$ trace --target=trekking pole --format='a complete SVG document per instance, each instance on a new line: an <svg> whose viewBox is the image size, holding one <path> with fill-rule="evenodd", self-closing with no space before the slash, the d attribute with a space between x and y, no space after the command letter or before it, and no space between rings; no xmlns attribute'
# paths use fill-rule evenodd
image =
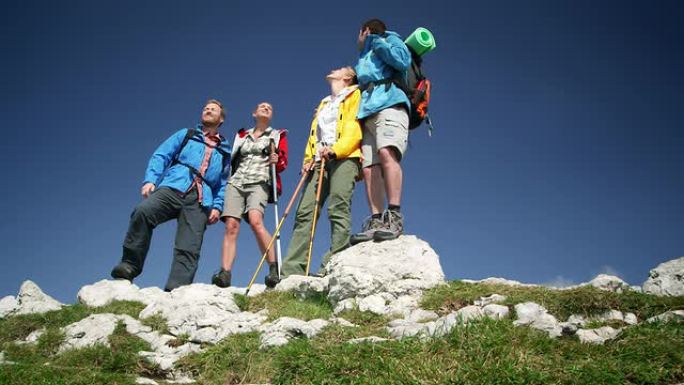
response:
<svg viewBox="0 0 684 385"><path fill-rule="evenodd" d="M245 296L247 296L266 258L269 251L273 245L275 238L275 236L279 233L282 226L290 211L290 210L310 171L312 163L309 163L306 167L306 169L301 178L294 192L292 197L287 206L280 221L277 226L273 236L266 249L255 272L250 281L245 293Z"/></svg>
<svg viewBox="0 0 684 385"><path fill-rule="evenodd" d="M279 220L278 199L277 188L277 184L276 165L272 163L271 167L271 171L272 185L274 205L275 221L275 225L278 226ZM278 272L278 278L280 279L281 275L282 257L281 252L280 233L274 235L276 238L276 252ZM276 151L275 143L273 139L271 139L271 154L275 153Z"/></svg>
<svg viewBox="0 0 684 385"><path fill-rule="evenodd" d="M321 192L323 175L325 171L325 158L321 157L321 159L317 189L315 203L313 218L312 226L310 236L307 258L306 274L304 275L308 276L309 274L313 243L317 221L318 212Z"/></svg>

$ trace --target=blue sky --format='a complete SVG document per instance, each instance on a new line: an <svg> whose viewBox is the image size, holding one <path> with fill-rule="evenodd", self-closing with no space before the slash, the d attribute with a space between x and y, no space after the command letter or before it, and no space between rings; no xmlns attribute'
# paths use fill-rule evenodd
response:
<svg viewBox="0 0 684 385"><path fill-rule="evenodd" d="M250 113L258 102L269 101L275 106L273 126L290 129L291 166L284 174L285 200L293 192L314 107L330 91L324 78L331 68L355 64L358 27L367 18L379 17L404 38L419 25L432 30L439 47L425 57L424 69L434 82L431 112L436 129L431 139L424 128L412 132L404 167L405 182L402 206L408 232L428 241L437 251L448 279L500 276L535 283L587 281L600 272L613 272L633 284L641 284L653 266L684 254L684 111L684 56L683 7L678 1L507 1L373 2L367 5L341 3L337 14L321 2L244 2L80 1L65 2L27 1L7 3L0 18L2 44L0 112L4 126L0 155L3 166L0 235L0 296L15 295L22 280L31 279L62 302L74 302L79 287L108 277L112 266L118 262L130 212L140 200L139 191L148 157L160 142L176 130L196 123L204 100L215 97L225 102L229 115L222 132L231 137L236 129L252 124ZM141 286L164 286L170 265L175 223L158 227L143 275L135 282ZM244 226L239 239L233 284L245 286L260 258L252 233ZM222 225L208 229L196 282L207 282L219 265ZM355 231L368 213L362 185L358 184L352 205ZM316 264L328 245L328 221L322 216L315 246ZM291 216L283 229L284 250L292 228ZM265 222L274 228L271 208Z"/></svg>

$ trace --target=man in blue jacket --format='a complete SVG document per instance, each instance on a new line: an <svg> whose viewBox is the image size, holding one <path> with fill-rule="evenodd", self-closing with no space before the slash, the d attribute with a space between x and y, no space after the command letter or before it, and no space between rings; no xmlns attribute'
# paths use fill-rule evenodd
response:
<svg viewBox="0 0 684 385"><path fill-rule="evenodd" d="M403 175L400 162L407 148L410 104L407 95L398 87L398 83L406 80L406 74L411 62L410 52L398 34L387 30L385 25L380 19L373 19L364 23L359 33L358 39L360 55L356 70L362 95L360 108L357 117L362 122L363 128L362 150L364 178L371 216L360 233L354 234L349 241L353 244L370 240L381 241L394 239L403 233L403 218L400 210L402 182ZM385 194L388 202L387 210L384 210Z"/></svg>
<svg viewBox="0 0 684 385"><path fill-rule="evenodd" d="M133 211L123 246L122 260L111 272L112 277L131 281L142 272L145 259L148 252L153 231L156 226L176 217L177 225L173 261L165 290L170 291L180 286L192 283L197 269L200 251L206 226L217 222L224 204L224 195L229 168L231 147L225 138L218 133L218 129L225 119L225 110L219 101L213 99L206 102L202 112L200 125L193 129L181 129L161 144L153 154L149 162L141 192L144 199Z"/></svg>

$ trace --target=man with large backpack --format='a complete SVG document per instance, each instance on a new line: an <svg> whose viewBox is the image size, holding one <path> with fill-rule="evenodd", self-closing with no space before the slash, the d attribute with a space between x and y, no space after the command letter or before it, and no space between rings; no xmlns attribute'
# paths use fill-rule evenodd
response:
<svg viewBox="0 0 684 385"><path fill-rule="evenodd" d="M406 73L411 63L411 55L407 47L398 34L387 30L386 26L380 19L370 19L362 25L358 38L360 57L356 67L359 84L362 94L361 103L357 117L363 124L362 154L363 160L363 172L371 215L361 232L353 235L350 240L351 244L372 240L381 241L394 239L403 233L403 219L400 209L402 182L403 175L400 162L408 144L410 102L405 92L399 87L399 83L407 81ZM388 204L387 209L383 211L386 194Z"/></svg>
<svg viewBox="0 0 684 385"><path fill-rule="evenodd" d="M211 99L205 103L201 116L201 124L194 128L181 129L162 143L152 155L147 168L141 192L144 199L133 211L123 246L122 260L111 272L112 277L131 281L142 272L154 228L158 225L172 219L177 219L177 227L173 261L165 290L170 291L180 286L192 283L196 272L204 233L207 226L218 222L223 207L226 184L228 176L231 148L229 142L217 132L225 118L225 110L219 100Z"/></svg>

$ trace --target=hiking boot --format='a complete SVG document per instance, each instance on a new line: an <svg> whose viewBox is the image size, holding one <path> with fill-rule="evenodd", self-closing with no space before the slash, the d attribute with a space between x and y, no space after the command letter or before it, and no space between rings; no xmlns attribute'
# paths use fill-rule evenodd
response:
<svg viewBox="0 0 684 385"><path fill-rule="evenodd" d="M373 237L374 241L379 242L388 240L392 240L397 238L403 234L403 217L401 213L393 210L386 210L383 214L384 224L383 228L379 229L375 232Z"/></svg>
<svg viewBox="0 0 684 385"><path fill-rule="evenodd" d="M137 276L135 267L131 264L127 262L123 261L116 265L111 272L111 276L116 279L124 279L132 282L135 277Z"/></svg>
<svg viewBox="0 0 684 385"><path fill-rule="evenodd" d="M369 241L373 239L375 234L377 230L383 228L383 222L382 218L375 218L371 216L365 222L360 233L353 234L350 238L350 244L353 245L363 242Z"/></svg>
<svg viewBox="0 0 684 385"><path fill-rule="evenodd" d="M272 263L274 264L269 264L269 273L265 278L265 285L269 288L274 288L280 281L280 279L278 275L278 267L277 263Z"/></svg>
<svg viewBox="0 0 684 385"><path fill-rule="evenodd" d="M231 284L231 271L221 269L221 271L217 273L212 276L212 284L222 288L226 288L230 286Z"/></svg>

